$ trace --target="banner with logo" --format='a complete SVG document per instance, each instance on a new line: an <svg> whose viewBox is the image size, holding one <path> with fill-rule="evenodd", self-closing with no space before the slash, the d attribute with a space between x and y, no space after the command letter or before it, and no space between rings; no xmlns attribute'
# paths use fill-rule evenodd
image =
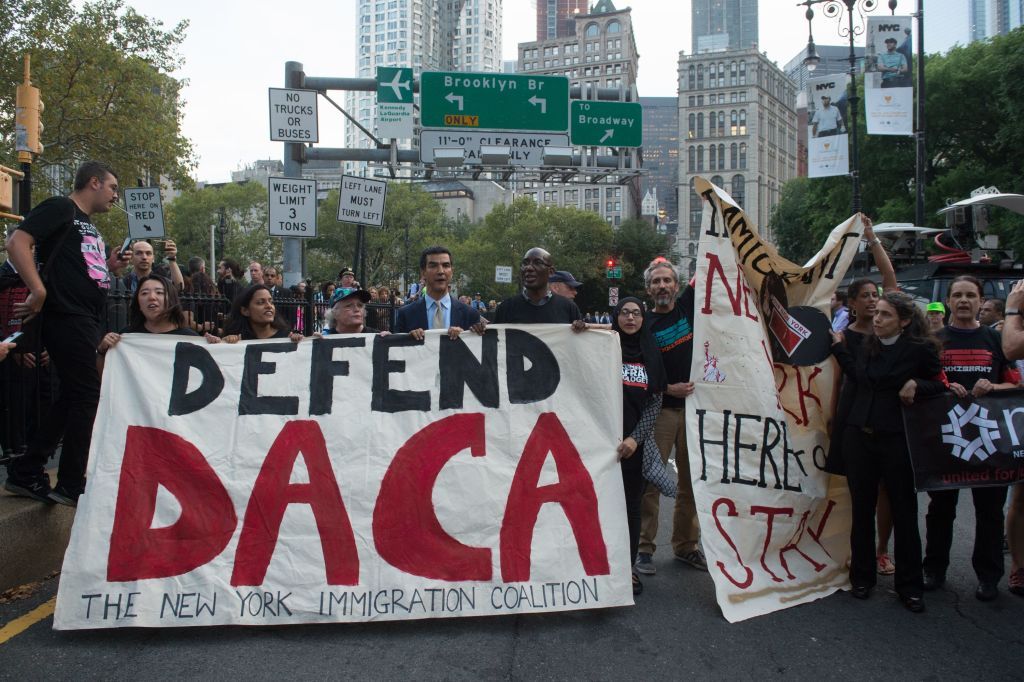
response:
<svg viewBox="0 0 1024 682"><path fill-rule="evenodd" d="M697 177L696 190L706 199L695 283L694 360L691 372L697 388L686 404L691 477L700 520L702 540L724 618L733 622L818 599L848 586L850 504L845 479L824 472L830 420L834 410L839 369L830 354L829 300L857 251L862 223L853 217L835 228L820 251L803 267L787 261L759 235L757 227L723 190Z"/></svg>
<svg viewBox="0 0 1024 682"><path fill-rule="evenodd" d="M825 177L849 174L848 106L847 93L848 74L836 74L820 78L808 80L808 178Z"/></svg>
<svg viewBox="0 0 1024 682"><path fill-rule="evenodd" d="M419 342L407 335L340 335L293 343L287 340L214 345L175 337L128 334L106 357L101 400L93 435L86 493L80 500L61 576L54 623L57 629L281 624L410 619L588 609L632 604L628 541L620 465L615 450L621 439L621 364L618 338L607 332L574 333L561 324L526 327L494 326L482 336L467 332L454 341L438 330Z"/></svg>
<svg viewBox="0 0 1024 682"><path fill-rule="evenodd" d="M868 17L866 54L864 63L865 73L865 102L866 126L868 134L913 136L913 63L912 18L908 16Z"/></svg>
<svg viewBox="0 0 1024 682"><path fill-rule="evenodd" d="M991 392L979 398L959 399L950 392L915 400L912 405L903 407L908 444L915 477L915 487L919 491L1006 485L1024 480L1024 388Z"/></svg>

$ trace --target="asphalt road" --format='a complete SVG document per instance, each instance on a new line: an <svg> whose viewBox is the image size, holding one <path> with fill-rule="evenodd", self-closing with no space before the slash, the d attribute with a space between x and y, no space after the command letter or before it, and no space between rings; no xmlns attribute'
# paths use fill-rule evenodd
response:
<svg viewBox="0 0 1024 682"><path fill-rule="evenodd" d="M974 519L969 495L961 495L953 560L945 589L927 595L927 613L909 614L894 597L891 578L882 577L871 599L861 603L843 592L816 602L736 624L726 623L716 606L710 576L674 561L666 546L655 557L658 575L645 579L645 590L634 607L569 613L403 622L247 628L238 627L54 632L50 616L0 645L0 679L23 680L318 679L590 679L667 680L691 677L710 679L1019 679L1024 675L1024 599L1005 592L1005 577L998 601L983 604L974 598L975 579L968 560ZM51 599L57 590L55 579L46 582L33 596L0 606L0 624L8 623ZM668 536L671 505L662 505L662 533Z"/></svg>

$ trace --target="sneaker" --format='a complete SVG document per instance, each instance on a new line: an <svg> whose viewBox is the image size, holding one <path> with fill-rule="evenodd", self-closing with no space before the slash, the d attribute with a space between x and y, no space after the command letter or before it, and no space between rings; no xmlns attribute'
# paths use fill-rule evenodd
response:
<svg viewBox="0 0 1024 682"><path fill-rule="evenodd" d="M53 503L49 496L51 489L49 484L44 477L32 481L22 482L18 482L9 478L4 485L5 490L15 495L29 498L42 502Z"/></svg>
<svg viewBox="0 0 1024 682"><path fill-rule="evenodd" d="M654 565L650 554L642 553L638 553L634 568L635 568L636 572L648 575L653 575L656 573L656 569Z"/></svg>
<svg viewBox="0 0 1024 682"><path fill-rule="evenodd" d="M995 600L998 596L998 589L996 583L988 581L981 581L978 585L975 594L976 598L980 601L984 601L986 602Z"/></svg>
<svg viewBox="0 0 1024 682"><path fill-rule="evenodd" d="M636 573L632 573L632 592L634 596L640 595L643 591L643 585Z"/></svg>
<svg viewBox="0 0 1024 682"><path fill-rule="evenodd" d="M1024 596L1024 568L1020 568L1010 573L1008 580L1008 591L1018 596Z"/></svg>
<svg viewBox="0 0 1024 682"><path fill-rule="evenodd" d="M74 493L59 485L48 493L48 499L53 502L64 505L73 507L77 507L77 503L80 493Z"/></svg>
<svg viewBox="0 0 1024 682"><path fill-rule="evenodd" d="M937 590L943 587L945 583L945 575L939 575L925 571L923 574L923 589L926 591L932 591Z"/></svg>
<svg viewBox="0 0 1024 682"><path fill-rule="evenodd" d="M888 554L884 553L878 555L876 559L877 567L877 573L881 575L893 575L895 572L895 565L891 558Z"/></svg>
<svg viewBox="0 0 1024 682"><path fill-rule="evenodd" d="M687 564L696 569L708 572L708 566L703 552L699 549L695 549L683 555L677 554L675 556L676 560Z"/></svg>

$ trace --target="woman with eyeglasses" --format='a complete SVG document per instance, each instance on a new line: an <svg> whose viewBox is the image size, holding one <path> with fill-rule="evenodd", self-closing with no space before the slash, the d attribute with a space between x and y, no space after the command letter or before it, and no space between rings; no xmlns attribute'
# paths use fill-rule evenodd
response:
<svg viewBox="0 0 1024 682"><path fill-rule="evenodd" d="M653 437L654 424L661 407L663 391L666 385L666 376L660 353L649 331L644 324L644 312L642 302L632 296L621 300L614 312L612 328L619 336L622 359L623 419L623 437L617 449L622 472L630 543L630 567L636 564L641 522L641 504L646 486L644 465L652 459L661 465L661 458ZM634 596L640 594L644 588L637 574L632 571L632 584ZM659 488L670 484L661 468L663 481L654 481Z"/></svg>

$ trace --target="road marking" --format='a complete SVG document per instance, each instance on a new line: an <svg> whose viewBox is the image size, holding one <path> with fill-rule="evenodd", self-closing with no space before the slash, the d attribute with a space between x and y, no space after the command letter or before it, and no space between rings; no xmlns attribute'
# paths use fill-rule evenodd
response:
<svg viewBox="0 0 1024 682"><path fill-rule="evenodd" d="M14 637L20 634L33 625L52 615L55 609L55 597L0 628L0 646Z"/></svg>

